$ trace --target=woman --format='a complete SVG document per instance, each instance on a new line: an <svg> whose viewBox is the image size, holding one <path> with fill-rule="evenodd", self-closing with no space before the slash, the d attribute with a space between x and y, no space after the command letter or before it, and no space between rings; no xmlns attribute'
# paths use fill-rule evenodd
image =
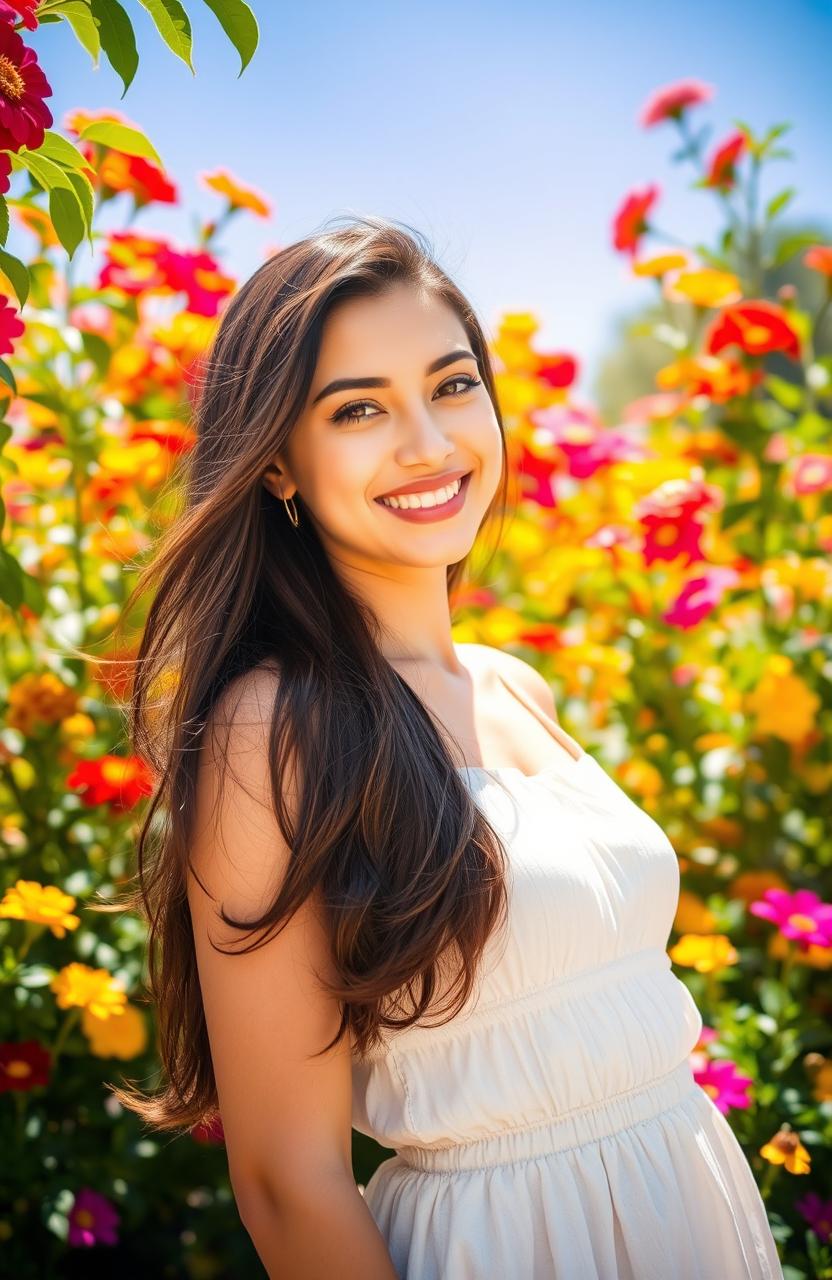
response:
<svg viewBox="0 0 832 1280"><path fill-rule="evenodd" d="M678 861L664 833L559 726L548 683L526 662L488 646L454 644L450 604L479 529L506 508L507 455L485 338L470 306L410 230L370 217L287 246L254 272L223 314L200 384L186 502L144 580L156 588L143 633L133 697L133 747L156 763L161 781L139 841L140 888L152 928L151 973L167 1087L153 1098L127 1088L117 1095L159 1128L183 1129L221 1113L231 1178L241 1217L271 1277L353 1280L613 1280L769 1280L783 1275L754 1177L726 1120L692 1077L689 1059L703 1022L665 950L678 899ZM351 1126L395 1150L360 1192L351 1173Z"/></svg>

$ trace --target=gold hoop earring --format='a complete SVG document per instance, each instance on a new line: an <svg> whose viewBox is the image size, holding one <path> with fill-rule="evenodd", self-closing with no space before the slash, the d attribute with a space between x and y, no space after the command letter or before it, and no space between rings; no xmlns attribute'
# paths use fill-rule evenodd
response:
<svg viewBox="0 0 832 1280"><path fill-rule="evenodd" d="M294 527L298 527L299 522L299 518L295 502L293 497L288 500L284 496L283 501L287 511L288 516ZM290 511L289 504L290 500L292 504L292 508Z"/></svg>

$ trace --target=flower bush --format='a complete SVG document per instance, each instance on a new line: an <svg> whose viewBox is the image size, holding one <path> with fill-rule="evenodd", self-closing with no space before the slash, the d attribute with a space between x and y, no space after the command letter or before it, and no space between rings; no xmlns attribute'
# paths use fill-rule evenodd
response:
<svg viewBox="0 0 832 1280"><path fill-rule="evenodd" d="M611 219L611 239L637 279L654 284L662 315L648 326L668 356L651 386L610 425L576 395L579 361L572 352L539 349L533 315L504 314L492 346L517 502L500 553L485 582L477 572L455 598L455 637L510 648L535 663L556 687L561 718L673 840L683 884L668 953L706 1021L691 1060L696 1079L732 1125L757 1177L788 1278L832 1275L832 1086L830 749L832 458L829 443L832 362L823 343L832 289L832 248L815 238L777 236L787 191L758 210L759 172L779 155L783 125L759 138L743 124L707 154L689 119L714 93L693 80L654 93L639 116L642 128L675 128L705 198L717 198L728 223L715 246L667 247L653 221L662 196L658 183L626 194ZM235 1213L218 1121L173 1139L147 1133L106 1089L126 1076L152 1088L157 1061L143 982L144 927L127 913L98 911L130 876L137 819L154 779L124 747L123 710L135 649L111 643L116 620L137 638L141 617L123 619L127 572L174 513L177 467L194 443L187 410L194 367L237 283L224 265L218 237L229 218L270 216L269 199L224 170L201 176L220 213L199 225L192 246L139 230L98 233L93 213L105 201L124 201L126 217L178 199L176 183L151 154L138 154L140 130L119 112L70 112L51 145L75 189L93 192L89 237L101 260L83 281L67 270L67 201L45 182L7 201L13 217L35 242L24 281L9 254L0 255L10 292L0 300L3 536L0 559L2 669L0 923L4 993L0 1034L0 1134L9 1155L1 1169L0 1244L17 1276L71 1274L78 1251L106 1252L108 1269L160 1267L198 1277L258 1273L259 1263ZM798 258L822 296L814 314L794 287L762 297L767 268ZM354 1173L362 1185L387 1152L355 1134ZM78 660L74 647L102 649L99 665Z"/></svg>

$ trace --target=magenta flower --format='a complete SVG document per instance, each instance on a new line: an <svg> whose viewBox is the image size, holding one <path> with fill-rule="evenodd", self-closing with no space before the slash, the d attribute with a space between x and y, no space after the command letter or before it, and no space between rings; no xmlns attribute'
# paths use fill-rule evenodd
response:
<svg viewBox="0 0 832 1280"><path fill-rule="evenodd" d="M752 1078L737 1071L736 1064L729 1060L711 1060L702 1068L693 1070L694 1079L712 1099L719 1110L724 1114L731 1108L746 1109L752 1105L747 1091L753 1082Z"/></svg>
<svg viewBox="0 0 832 1280"><path fill-rule="evenodd" d="M803 888L794 893L778 888L768 888L763 895L763 900L758 900L748 905L749 912L776 925L784 937L797 941L801 951L807 951L810 943L826 948L832 946L832 904L823 903L815 892Z"/></svg>
<svg viewBox="0 0 832 1280"><path fill-rule="evenodd" d="M814 1232L824 1243L832 1242L832 1200L822 1200L816 1192L809 1192L802 1200L796 1201L794 1206L808 1222Z"/></svg>
<svg viewBox="0 0 832 1280"><path fill-rule="evenodd" d="M119 1219L119 1215L112 1204L106 1198L90 1188L85 1187L76 1192L73 1207L68 1216L69 1224L68 1243L73 1246L90 1246L98 1244L116 1244L118 1240L116 1230Z"/></svg>
<svg viewBox="0 0 832 1280"><path fill-rule="evenodd" d="M687 630L696 625L719 605L726 589L739 583L740 577L737 571L727 566L714 566L687 582L669 608L662 616L664 621L671 625Z"/></svg>

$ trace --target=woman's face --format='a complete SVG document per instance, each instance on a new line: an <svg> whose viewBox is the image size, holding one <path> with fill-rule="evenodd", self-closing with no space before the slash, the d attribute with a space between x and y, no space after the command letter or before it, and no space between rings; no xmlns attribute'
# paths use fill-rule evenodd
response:
<svg viewBox="0 0 832 1280"><path fill-rule="evenodd" d="M317 526L323 544L332 555L356 565L377 562L421 567L454 564L467 555L501 478L502 440L494 409L462 323L448 304L398 284L382 297L353 299L341 303L328 315L308 401L277 463L283 474L269 472L262 481L273 493L290 499L298 491ZM445 515L437 504L430 521L405 519L376 500L418 479L439 477L430 489L441 489L446 472L472 473ZM299 508L300 520L310 517Z"/></svg>

